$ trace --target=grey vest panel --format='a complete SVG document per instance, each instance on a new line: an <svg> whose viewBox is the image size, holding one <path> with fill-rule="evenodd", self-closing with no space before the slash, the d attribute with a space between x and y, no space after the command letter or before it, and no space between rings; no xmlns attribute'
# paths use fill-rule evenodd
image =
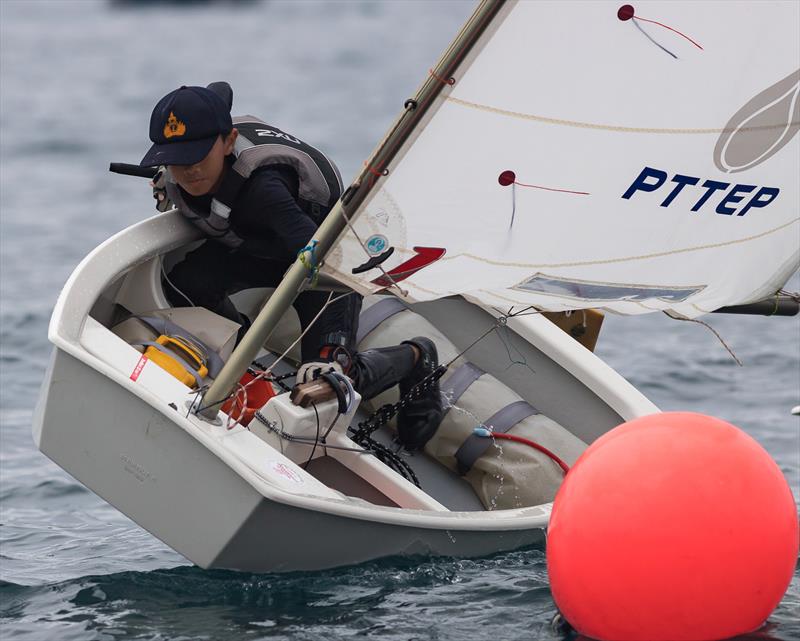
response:
<svg viewBox="0 0 800 641"><path fill-rule="evenodd" d="M237 159L232 169L247 179L256 168L272 165L288 165L294 169L299 179L299 199L318 204L320 208L329 209L342 193L342 183L338 168L320 152L290 135L271 127L262 121L251 116L233 118L234 124L240 132L235 144L234 152ZM326 177L322 168L334 170Z"/></svg>
<svg viewBox="0 0 800 641"><path fill-rule="evenodd" d="M233 117L234 126L240 131L234 146L235 161L218 192L212 200L209 214L196 210L188 205L170 172L166 172L166 186L167 196L181 213L208 236L233 248L239 247L244 241L230 227L231 208L240 188L256 169L273 165L290 166L298 175L298 205L319 223L342 194L342 180L337 168L322 152L252 116Z"/></svg>
<svg viewBox="0 0 800 641"><path fill-rule="evenodd" d="M231 210L214 199L211 204L211 211L206 215L189 206L184 199L180 190L168 169L166 175L166 187L167 196L180 213L196 226L200 228L205 235L233 248L240 246L245 241L230 229L229 215Z"/></svg>

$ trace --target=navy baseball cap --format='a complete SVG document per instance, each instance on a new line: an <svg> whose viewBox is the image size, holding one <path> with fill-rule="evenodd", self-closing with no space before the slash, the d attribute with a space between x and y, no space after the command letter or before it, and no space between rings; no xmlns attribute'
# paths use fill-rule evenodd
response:
<svg viewBox="0 0 800 641"><path fill-rule="evenodd" d="M139 166L148 167L163 165L191 165L203 160L209 152L220 134L227 135L233 126L229 107L220 96L208 89L196 86L183 86L163 97L156 105L151 115L149 135L153 145L141 161Z"/></svg>

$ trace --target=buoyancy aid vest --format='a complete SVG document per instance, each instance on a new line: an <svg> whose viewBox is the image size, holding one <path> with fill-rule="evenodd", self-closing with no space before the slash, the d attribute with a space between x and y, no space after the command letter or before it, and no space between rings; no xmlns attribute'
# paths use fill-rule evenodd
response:
<svg viewBox="0 0 800 641"><path fill-rule="evenodd" d="M228 171L212 201L208 212L198 210L187 203L170 172L166 172L166 188L167 196L183 216L199 228L208 236L233 248L238 247L245 241L230 228L230 215L238 193L256 169L271 166L282 166L291 168L296 174L298 179L297 205L318 224L338 200L342 192L342 180L337 167L320 151L295 137L272 126L252 116L233 117L233 123L239 133L233 151L235 161Z"/></svg>

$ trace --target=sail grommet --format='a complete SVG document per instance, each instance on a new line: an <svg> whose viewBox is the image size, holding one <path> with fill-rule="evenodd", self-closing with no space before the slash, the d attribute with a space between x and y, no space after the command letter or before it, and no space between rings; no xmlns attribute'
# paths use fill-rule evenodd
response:
<svg viewBox="0 0 800 641"><path fill-rule="evenodd" d="M630 19L635 17L635 11L634 7L628 4L624 4L618 9L617 16L619 20L624 21L630 20Z"/></svg>
<svg viewBox="0 0 800 641"><path fill-rule="evenodd" d="M508 186L514 184L516 181L516 174L511 170L505 170L499 175L498 179L498 183L502 186Z"/></svg>
<svg viewBox="0 0 800 641"><path fill-rule="evenodd" d="M411 111L415 110L417 108L418 104L416 100L412 99L407 99L404 103L404 109Z"/></svg>

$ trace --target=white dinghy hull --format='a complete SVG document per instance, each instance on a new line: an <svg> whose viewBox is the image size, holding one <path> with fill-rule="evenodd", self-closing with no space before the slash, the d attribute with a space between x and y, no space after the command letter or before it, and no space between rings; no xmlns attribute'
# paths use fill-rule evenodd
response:
<svg viewBox="0 0 800 641"><path fill-rule="evenodd" d="M55 350L45 382L50 391L38 422L37 443L42 452L124 514L200 567L237 569L254 572L316 569L353 564L390 555L415 555L480 556L542 542L550 505L521 510L513 524L508 521L503 529L486 529L485 513L444 513L434 515L406 510L401 520L395 517L399 509L369 506L370 515L347 513L346 506L324 505L319 510L283 495L283 501L270 498L281 491L249 470L239 470L189 433L181 421L156 409L135 395L121 392L118 384L65 352Z"/></svg>
<svg viewBox="0 0 800 641"><path fill-rule="evenodd" d="M167 212L130 227L98 247L78 266L63 290L52 316L49 337L55 346L34 420L34 438L40 450L90 489L196 565L258 572L318 569L351 564L392 555L480 556L542 543L552 504L490 511L452 511L372 457L359 455L354 470L401 508L378 505L330 488L250 431L238 425L232 430L207 422L186 409L195 393L151 362L134 377L142 355L96 319L111 302L142 311L165 305L159 274L162 255L196 240L196 232L176 214ZM512 328L525 355L538 359L549 381L555 372L575 386L573 398L556 402L553 410L584 417L578 436L588 442L624 420L659 410L604 363L542 317L515 318ZM461 300L441 304L464 306L460 314L437 320L443 309L430 302L422 312L459 346L475 333L465 330L465 309L491 319L491 312ZM509 367L504 353L493 361L490 348L474 354L481 366L502 380L522 393L519 383L530 378ZM554 387L545 385L542 398L532 400L546 405ZM589 420L596 407L598 420Z"/></svg>

